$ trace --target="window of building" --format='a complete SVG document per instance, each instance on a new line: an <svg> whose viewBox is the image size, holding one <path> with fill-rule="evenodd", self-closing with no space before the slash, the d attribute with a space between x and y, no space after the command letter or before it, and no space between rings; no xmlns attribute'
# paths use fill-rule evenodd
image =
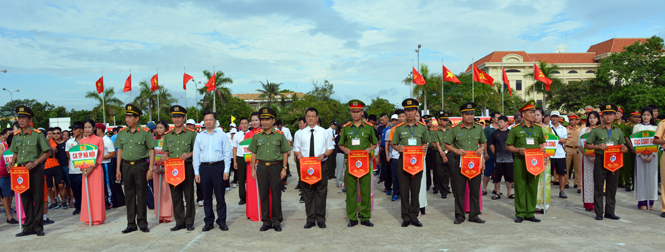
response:
<svg viewBox="0 0 665 252"><path fill-rule="evenodd" d="M522 89L522 80L516 80L515 82L515 86L517 91L521 91Z"/></svg>
<svg viewBox="0 0 665 252"><path fill-rule="evenodd" d="M558 71L553 71L550 73L555 74L560 74L560 72Z"/></svg>
<svg viewBox="0 0 665 252"><path fill-rule="evenodd" d="M595 71L591 70L586 71L587 74L595 74Z"/></svg>
<svg viewBox="0 0 665 252"><path fill-rule="evenodd" d="M515 69L510 69L506 70L506 73L519 73L522 71Z"/></svg>
<svg viewBox="0 0 665 252"><path fill-rule="evenodd" d="M579 73L575 70L572 70L567 73L569 74L575 74Z"/></svg>

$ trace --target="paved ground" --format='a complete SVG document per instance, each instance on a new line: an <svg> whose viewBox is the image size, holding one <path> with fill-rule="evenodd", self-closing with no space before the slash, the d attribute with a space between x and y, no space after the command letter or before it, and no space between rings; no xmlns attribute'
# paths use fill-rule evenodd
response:
<svg viewBox="0 0 665 252"><path fill-rule="evenodd" d="M514 202L504 197L500 200L492 201L488 195L484 197L484 208L481 217L488 222L482 225L466 222L460 225L453 225L454 215L453 197L442 199L428 191L427 214L419 218L425 227L400 227L401 222L399 201L393 202L382 192L383 185L376 186L375 209L371 219L375 226L371 228L359 225L352 228L346 227L344 194L339 193L334 183L329 183L326 229L313 228L308 230L302 229L305 222L304 204L297 203L299 198L294 181L295 171L283 199L284 216L283 231L279 233L272 230L259 233L260 223L247 220L245 216L245 206L237 206L238 196L237 188L226 194L230 232L223 232L217 229L204 233L200 231L203 225L203 209L197 206L196 230L191 232L183 230L176 232L168 231L174 224L156 224L153 212L149 211L150 233L135 232L124 236L120 231L126 227L125 208L108 210L106 224L89 228L79 221L79 216L71 216L72 210L55 209L49 212L49 217L57 222L45 227L46 237L32 236L17 238L18 226L0 223L0 245L3 251L89 251L93 250L106 251L302 251L324 250L329 251L543 251L662 251L665 246L665 218L659 217L661 204L658 200L653 211L638 210L631 193L619 190L616 214L622 218L618 221L611 220L595 221L593 213L586 212L582 207L580 196L571 188L566 191L569 197L566 201L554 196L548 214L536 216L542 219L541 223L513 223ZM553 188L553 192L558 195L558 189Z"/></svg>

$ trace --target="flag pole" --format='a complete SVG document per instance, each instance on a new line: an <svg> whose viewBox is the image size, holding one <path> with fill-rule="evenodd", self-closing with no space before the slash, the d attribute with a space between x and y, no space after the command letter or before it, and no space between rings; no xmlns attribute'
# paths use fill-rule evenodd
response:
<svg viewBox="0 0 665 252"><path fill-rule="evenodd" d="M158 117L158 122L160 119L160 102L159 95L160 97L159 92L159 83L157 79L157 85L158 89L156 90L157 92L157 112L156 110ZM158 67L157 69L157 75L158 73Z"/></svg>
<svg viewBox="0 0 665 252"><path fill-rule="evenodd" d="M129 101L131 104L133 97L132 96L131 81L130 82L130 101ZM131 68L130 70L130 77L131 75Z"/></svg>
<svg viewBox="0 0 665 252"><path fill-rule="evenodd" d="M412 62L412 75L411 73L412 80L410 84L409 83L410 89L409 97L413 98L413 89L412 91L413 85L412 87L413 83L413 79L414 77L413 68L414 70L413 59Z"/></svg>
<svg viewBox="0 0 665 252"><path fill-rule="evenodd" d="M444 110L444 81L443 81L445 73L443 71L443 57L442 59L442 81L441 92L441 96L442 108L440 109Z"/></svg>
<svg viewBox="0 0 665 252"><path fill-rule="evenodd" d="M106 124L105 117L105 91L103 88L102 93L102 99L103 105L102 103L103 115L103 123ZM102 88L103 86L103 69L102 71Z"/></svg>
<svg viewBox="0 0 665 252"><path fill-rule="evenodd" d="M503 80L503 74L505 74L505 70L503 64L503 57L501 61L502 71L501 75L502 82L503 84L501 89L502 101L502 114L504 114L504 93L505 85L505 80Z"/></svg>
<svg viewBox="0 0 665 252"><path fill-rule="evenodd" d="M213 94L213 112L216 112L216 103L215 94L216 84L217 84L214 79L215 89L214 88L212 92ZM213 78L215 76L215 72L214 67L213 65L213 76L212 74Z"/></svg>
<svg viewBox="0 0 665 252"><path fill-rule="evenodd" d="M187 108L187 92L185 87L185 97L184 95L185 101L185 108ZM183 66L185 73L186 75L186 68L184 67ZM186 82L184 85L186 86Z"/></svg>
<svg viewBox="0 0 665 252"><path fill-rule="evenodd" d="M161 198L162 182L161 177L162 179L162 174L158 174L158 191L159 189L158 196L158 203L156 207L157 207L157 217L158 223L161 223Z"/></svg>
<svg viewBox="0 0 665 252"><path fill-rule="evenodd" d="M472 102L475 102L475 86L474 79L475 75L474 66L473 57L472 59Z"/></svg>
<svg viewBox="0 0 665 252"><path fill-rule="evenodd" d="M88 178L89 173L86 173L85 180L86 197L87 203L87 210L88 214L89 226L92 226L91 215L90 199L89 190ZM99 149L98 151L100 151Z"/></svg>

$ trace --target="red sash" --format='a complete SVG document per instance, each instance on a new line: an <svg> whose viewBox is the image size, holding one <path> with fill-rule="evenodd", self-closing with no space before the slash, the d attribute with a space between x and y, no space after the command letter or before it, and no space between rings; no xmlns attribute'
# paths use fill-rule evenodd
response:
<svg viewBox="0 0 665 252"><path fill-rule="evenodd" d="M312 185L318 182L322 179L321 162L317 157L304 157L300 159L300 170L301 178L302 182Z"/></svg>
<svg viewBox="0 0 665 252"><path fill-rule="evenodd" d="M370 170L369 163L369 154L364 150L351 150L348 156L348 173L355 177L360 178L368 174Z"/></svg>
<svg viewBox="0 0 665 252"><path fill-rule="evenodd" d="M165 172L165 178L166 182L174 186L177 186L185 180L185 165L184 161L179 158L170 158L164 162Z"/></svg>
<svg viewBox="0 0 665 252"><path fill-rule="evenodd" d="M475 152L469 151L467 151L467 155L461 156L460 163L460 167L462 175L463 175L469 179L471 179L477 176L481 173L481 169L482 165L481 160L481 156L475 155Z"/></svg>
<svg viewBox="0 0 665 252"><path fill-rule="evenodd" d="M535 176L537 176L545 170L544 163L544 154L541 149L527 149L525 152L525 156L526 168L528 172Z"/></svg>
<svg viewBox="0 0 665 252"><path fill-rule="evenodd" d="M619 169L623 167L623 154L621 151L621 145L612 145L614 146L609 146L605 149L604 154L604 168L612 172L614 172Z"/></svg>
<svg viewBox="0 0 665 252"><path fill-rule="evenodd" d="M410 174L415 176L416 174L424 170L423 161L424 156L422 146L405 146L403 154L403 170Z"/></svg>
<svg viewBox="0 0 665 252"><path fill-rule="evenodd" d="M21 194L26 191L30 188L29 173L29 171L24 167L13 167L11 170L11 189L16 192L20 194Z"/></svg>

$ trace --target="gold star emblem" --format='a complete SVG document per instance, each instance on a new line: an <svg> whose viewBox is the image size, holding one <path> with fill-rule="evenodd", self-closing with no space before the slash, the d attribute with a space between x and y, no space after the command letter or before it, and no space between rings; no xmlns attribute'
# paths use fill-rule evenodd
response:
<svg viewBox="0 0 665 252"><path fill-rule="evenodd" d="M24 111L24 108L20 107L22 108L19 108L19 111L22 112Z"/></svg>
<svg viewBox="0 0 665 252"><path fill-rule="evenodd" d="M265 109L264 108L263 113L267 113L267 109Z"/></svg>
<svg viewBox="0 0 665 252"><path fill-rule="evenodd" d="M174 111L179 111L179 109L180 108L176 107L175 106Z"/></svg>
<svg viewBox="0 0 665 252"><path fill-rule="evenodd" d="M132 106L128 106L127 109L130 110L132 109Z"/></svg>
<svg viewBox="0 0 665 252"><path fill-rule="evenodd" d="M454 76L454 74L453 74L449 71L447 71L446 78L453 78Z"/></svg>
<svg viewBox="0 0 665 252"><path fill-rule="evenodd" d="M411 99L410 101L409 99L407 102L407 105L411 105L412 103Z"/></svg>
<svg viewBox="0 0 665 252"><path fill-rule="evenodd" d="M606 108L609 109L611 108L611 105L606 105Z"/></svg>
<svg viewBox="0 0 665 252"><path fill-rule="evenodd" d="M473 105L469 104L468 103L467 108L471 109L469 108L472 108L472 106Z"/></svg>

